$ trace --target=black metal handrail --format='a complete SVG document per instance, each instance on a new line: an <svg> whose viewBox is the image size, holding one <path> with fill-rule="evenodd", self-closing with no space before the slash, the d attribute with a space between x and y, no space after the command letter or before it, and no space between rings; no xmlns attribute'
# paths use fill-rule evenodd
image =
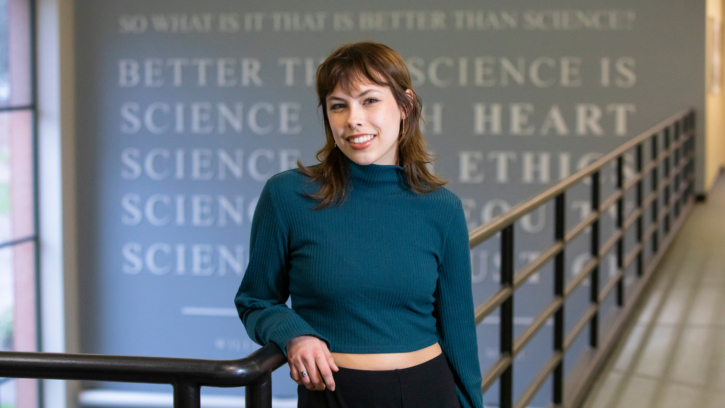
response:
<svg viewBox="0 0 725 408"><path fill-rule="evenodd" d="M174 390L174 408L200 408L200 390L201 386L222 387L246 387L245 395L246 407L255 408L272 408L271 373L286 363L286 359L279 347L274 344L270 344L257 350L245 358L236 360L214 360L81 354L18 352L0 352L0 377L124 382L170 384Z"/></svg>
<svg viewBox="0 0 725 408"><path fill-rule="evenodd" d="M553 374L553 403L558 406L579 407L592 384L598 371L606 360L660 259L691 208L693 200L694 144L695 113L691 110L683 110L663 121L542 193L517 205L469 234L471 249L499 233L501 242L501 289L475 309L476 325L500 306L500 357L483 376L482 392L486 392L495 381L500 380L499 408L523 408L530 402L549 376ZM518 272L514 271L514 222L552 200L555 201L554 244ZM554 263L554 299L518 338L514 339L513 295L518 288L552 259ZM513 384L513 359L554 315L554 353L514 405ZM589 344L594 353L564 402L563 363L565 352L588 324L590 331ZM565 205L566 192L588 177L591 181L591 213L567 233ZM591 228L590 260L570 283L566 286L564 256L567 245L587 228ZM590 297L591 305L567 335L564 325L564 302L588 276L591 280ZM599 304L616 288L616 305L623 309L605 340L600 343ZM602 257L616 246L617 272L600 292L599 286L599 268ZM616 160L616 191L601 203L601 169ZM599 220L606 210L616 204L616 228L610 239L600 246ZM639 282L625 307L623 278L628 267L635 261ZM625 183L624 155L635 148L636 175ZM636 186L636 209L625 220L624 199L626 192ZM630 252L624 253L624 235L632 224L636 226L636 244ZM647 242L651 242L653 255L645 265L643 253ZM643 146L650 142L651 160L645 165L643 158ZM643 184L647 176L651 177L651 194L643 197ZM643 218L648 207L651 211L650 226L644 231ZM662 178L659 173L660 166L664 168ZM669 140L672 132L675 141Z"/></svg>
<svg viewBox="0 0 725 408"><path fill-rule="evenodd" d="M581 403L597 372L605 360L660 259L691 208L693 193L694 111L682 111L672 116L544 192L512 208L469 234L470 248L474 247L501 232L501 289L475 309L476 325L496 309L501 306L501 354L499 359L483 377L482 393L500 378L500 408L513 408L513 359L554 314L554 351L552 356L516 403L516 408L523 408L530 402L549 375L554 374L554 405L564 403L563 359L566 351L588 323L590 330L590 346L598 350L564 406L573 407ZM270 344L239 360L213 360L72 354L0 352L0 377L131 382L169 384L174 387L174 408L200 408L200 386L245 387L246 406L250 408L271 408L271 373L287 362L277 345ZM552 199L555 200L555 243L535 260L518 272L514 271L514 222ZM551 259L554 259L554 299L518 339L513 336L513 297L515 290ZM592 213L567 233L565 226L565 192L590 176ZM565 285L564 252L567 244L582 233L587 227L591 228L591 259L569 284ZM564 302L587 277L591 277L591 305L567 336L564 329ZM625 309L604 342L599 341L599 303L616 287L617 304ZM600 258L616 246L618 272L600 292L598 285ZM602 203L600 170L616 159L618 190ZM604 211L613 205L617 206L617 229L608 241L600 245L599 221ZM635 300L624 305L623 279L627 267L635 260L640 283L629 296ZM635 147L637 175L625 183L623 165L624 154ZM625 219L623 202L626 192L636 186L637 209ZM624 234L631 225L636 225L637 245L628 253L624 253ZM643 254L646 242L651 242L654 255L645 266ZM651 161L645 166L643 159L643 143L651 143ZM652 209L651 226L644 231L643 218L648 207ZM643 182L650 174L652 193L643 197ZM664 148L660 153L658 136L662 132ZM660 223L664 223L664 233L660 242ZM670 130L674 125L674 141L670 142ZM664 169L661 180L658 172L662 164Z"/></svg>

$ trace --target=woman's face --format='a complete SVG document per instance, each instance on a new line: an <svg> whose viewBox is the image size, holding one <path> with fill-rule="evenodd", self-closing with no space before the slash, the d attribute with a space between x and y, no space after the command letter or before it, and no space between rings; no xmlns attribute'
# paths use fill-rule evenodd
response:
<svg viewBox="0 0 725 408"><path fill-rule="evenodd" d="M390 89L386 86L380 86L370 83L358 83L351 87L351 94L346 94L338 84L330 95L326 99L328 120L337 146L346 156L357 164L364 165L374 164L381 165L397 165L397 151L401 120L405 118L405 114L399 107ZM412 91L406 90L408 94L412 96Z"/></svg>

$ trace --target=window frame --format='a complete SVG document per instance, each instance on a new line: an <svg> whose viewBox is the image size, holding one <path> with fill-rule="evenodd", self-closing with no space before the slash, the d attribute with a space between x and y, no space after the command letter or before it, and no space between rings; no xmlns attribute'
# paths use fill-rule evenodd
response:
<svg viewBox="0 0 725 408"><path fill-rule="evenodd" d="M8 16L8 51L10 55L11 41L18 41L17 47L28 46L28 60L22 63L28 65L20 67L29 70L27 81L21 79L19 85L27 85L27 103L13 104L12 98L6 106L0 106L0 114L11 114L15 112L27 112L30 117L31 170L32 188L32 221L33 225L31 235L23 236L0 242L0 250L15 248L28 243L33 243L33 285L35 328L35 350L42 352L40 270L40 223L39 200L39 169L38 132L38 102L37 85L38 81L37 64L37 43L36 0L8 0L6 4ZM36 380L37 407L43 407L43 381ZM11 3L26 3L13 11L20 14L26 21L17 22L19 18L13 18ZM0 384L14 379L0 378ZM12 65L9 61L8 71L13 73ZM9 55L9 60L14 56Z"/></svg>

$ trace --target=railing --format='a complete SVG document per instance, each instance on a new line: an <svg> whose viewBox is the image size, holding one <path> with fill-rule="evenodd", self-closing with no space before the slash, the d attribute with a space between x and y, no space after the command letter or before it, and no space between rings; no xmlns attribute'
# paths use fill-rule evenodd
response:
<svg viewBox="0 0 725 408"><path fill-rule="evenodd" d="M575 407L581 403L598 370L604 362L660 259L691 207L693 194L694 111L683 111L669 118L537 196L520 204L470 233L470 248L474 247L501 232L501 289L475 310L476 325L500 306L501 356L483 378L482 392L486 392L495 381L500 379L500 408L513 408L513 359L539 331L554 314L554 354L516 403L515 408L523 408L531 401L550 374L554 376L553 404L561 405L564 401L563 361L565 352L588 324L590 345L596 352L566 402L565 407ZM131 382L169 384L174 387L174 408L200 408L200 387L246 387L245 398L247 408L271 408L271 373L287 362L277 345L270 344L239 360L210 360L69 354L0 352L0 377ZM555 243L535 260L518 272L514 271L514 222L553 199L555 202ZM554 299L517 340L513 333L513 296L518 287L554 258ZM588 176L591 180L591 214L568 232L565 227L565 193ZM564 256L567 244L582 233L587 227L591 228L591 259L573 281L566 286ZM582 318L567 335L564 330L564 301L587 277L591 277L591 305ZM612 290L616 290L617 305L624 308L605 341L600 344L599 304ZM600 292L598 288L600 259L616 245L618 272ZM601 203L601 169L616 159L617 191ZM606 210L616 204L617 231L601 246L599 220ZM625 306L623 278L627 267L635 262L640 282ZM637 175L624 182L624 154L635 148ZM625 219L624 212L624 193L635 187L637 209ZM628 254L624 253L624 235L631 225L636 225L637 244ZM649 174L653 193L643 197L643 183ZM650 241L654 256L645 263L643 250ZM651 160L644 164L643 145L650 142ZM643 218L648 207L652 209L650 225L645 231ZM663 178L659 177L660 164L664 165ZM660 242L660 223L664 223L663 233ZM660 152L660 132L664 146ZM672 127L675 140L669 140ZM660 209L661 195L665 197Z"/></svg>
<svg viewBox="0 0 725 408"><path fill-rule="evenodd" d="M286 363L286 359L279 348L274 344L270 344L239 360L212 360L98 355L86 354L0 352L0 377L125 382L166 384L173 385L174 408L200 408L200 386L223 387L236 387L245 386L245 406L249 408L272 408L271 373Z"/></svg>
<svg viewBox="0 0 725 408"><path fill-rule="evenodd" d="M681 111L633 139L539 195L518 205L470 233L470 248L475 247L500 232L501 248L501 289L475 310L476 325L500 306L500 358L483 377L482 392L486 392L495 381L500 380L499 408L522 408L527 406L550 375L553 374L553 405L575 407L580 405L629 317L634 305L660 259L691 207L693 197L694 111ZM518 272L514 272L514 222L551 200L555 200L554 229L555 243ZM554 299L518 338L514 339L513 293L525 282L553 258L554 262ZM553 314L554 324L554 348L552 356L514 405L513 384L513 359L539 331ZM563 356L577 337L588 324L589 328L589 345L595 352L564 402ZM565 225L565 192L587 178L591 180L591 214L568 232ZM588 227L591 231L590 260L570 283L565 286L565 252L567 245ZM564 302L587 277L591 278L590 305L573 329L567 334L564 327ZM600 344L599 304L615 289L617 305L623 308L605 341ZM600 291L599 286L599 269L601 258L616 246L617 273ZM616 193L601 201L601 170L616 160ZM604 244L600 244L600 219L607 209L616 204L616 231ZM633 261L640 281L625 306L623 278ZM625 183L624 157L631 149L635 149L636 175ZM636 208L626 219L624 212L625 193L632 188L636 188ZM636 246L628 253L624 252L624 234L633 224L636 228ZM651 158L646 164L643 157L643 145L650 143ZM649 175L652 193L643 197L643 184ZM645 263L643 250L651 242L653 256ZM647 208L651 208L650 226L644 231L644 217ZM662 178L658 173L662 163L664 168ZM663 148L660 152L660 135L663 140Z"/></svg>

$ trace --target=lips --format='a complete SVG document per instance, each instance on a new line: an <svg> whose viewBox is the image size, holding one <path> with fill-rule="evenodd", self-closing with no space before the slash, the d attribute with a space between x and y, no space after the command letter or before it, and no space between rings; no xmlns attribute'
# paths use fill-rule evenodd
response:
<svg viewBox="0 0 725 408"><path fill-rule="evenodd" d="M376 136L373 134L355 134L357 135L352 135L346 138L347 141L351 143L353 139L359 138L367 136Z"/></svg>
<svg viewBox="0 0 725 408"><path fill-rule="evenodd" d="M370 134L356 134L358 135L353 135L347 138L346 139L351 147L356 150L361 150L365 149L370 146L377 136L378 135ZM365 136L371 136L369 135L373 136L372 138L364 142L360 143L353 143L352 140L353 139Z"/></svg>

